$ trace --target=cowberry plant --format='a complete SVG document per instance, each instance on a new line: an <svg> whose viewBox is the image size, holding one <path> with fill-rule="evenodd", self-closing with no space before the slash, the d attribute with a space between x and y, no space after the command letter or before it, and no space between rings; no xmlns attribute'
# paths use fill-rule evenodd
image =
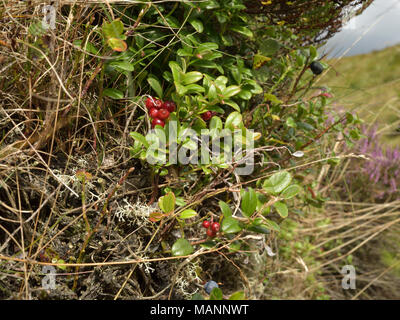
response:
<svg viewBox="0 0 400 320"><path fill-rule="evenodd" d="M144 112L141 117L148 126L131 133L134 143L130 150L131 157L141 160L142 165L150 168L153 176L166 178L175 173L175 178L197 184L191 196L181 197L182 187L171 185L161 190L164 194L158 201L159 209L149 217L156 223L176 219L183 235L172 246L172 255L190 255L194 249L185 236L186 221L196 220L206 228L207 246L232 239L232 235L245 232L268 234L272 231L280 232L279 221L288 217L297 195L304 187L289 171L275 168L285 165L295 165L297 155L304 156L304 150L332 129L344 131L345 127L358 123L349 115L328 126L326 121L327 115L325 111L332 96L324 93L310 94L314 83L327 65L319 59L316 48L301 41L291 28L283 24L267 25L263 16L251 20L243 0L227 1L181 2L172 6L156 7L143 4L140 18L144 25L137 25L134 31L123 30L124 18L102 25L106 43L114 52L114 59L108 65L111 73L120 70L127 78L114 89L104 90L112 98L122 98L124 90L130 99L141 106ZM214 207L215 222L204 220L195 209L202 201L190 203L187 198L207 199L200 189L234 180L235 161L229 162L222 152L217 160L203 159L199 162L170 162L171 146L189 151L196 151L200 145L188 135L189 130L211 138L205 144L209 151L214 140L240 131L240 148L250 147L257 164L252 173L255 183L249 185L244 177L238 186L240 206L233 210L227 202L219 201L220 214ZM231 147L222 140L218 145L223 152ZM238 250L241 241L234 241L234 247ZM145 31L147 36L141 35L138 31ZM231 188L225 187L225 193Z"/></svg>
<svg viewBox="0 0 400 320"><path fill-rule="evenodd" d="M187 1L86 2L68 3L58 9L54 28L42 23L43 10L32 3L14 6L5 1L0 4L6 23L1 24L3 37L0 44L1 90L5 98L1 99L2 127L0 158L6 169L2 171L0 199L6 214L2 253L30 258L17 268L30 271L40 252L61 242L65 256L56 255L58 260L75 262L72 287L74 294L97 292L79 280L85 277L99 277L97 272L79 272L82 264L119 262L130 253L134 259L132 272L115 286L114 275L107 275L106 297L111 291L117 299L125 287L134 284L140 289L142 282L131 279L139 268L147 287L154 291L154 284L147 285L151 271L159 273L153 279L165 279L165 262L185 262L170 272L175 273L170 290L179 282L182 296L188 297L185 281L177 281L184 266L198 284L207 279L223 282L208 270L198 271L203 256L226 261L237 271L234 257L250 255L252 242L272 239L285 228L282 222L310 205L321 207L325 199L317 194L309 197L313 184L305 176L315 174L325 162L340 162L333 150L326 153L317 145L327 134L339 132L349 145L360 137L357 117L351 114L329 116L333 94L319 81L329 66L316 50L325 29L331 34L340 28L338 22L347 6L368 2L363 0L315 1L311 9L306 0L286 1L204 0ZM37 281L27 273L23 287ZM16 213L20 214L25 228L14 223ZM31 238L31 243L16 243L14 234L21 234L21 242ZM114 217L123 217L138 228L131 234L130 224ZM221 298L222 293L214 288L213 298ZM36 290L18 288L28 296ZM251 170L244 174L243 165L250 164ZM155 295L146 291L137 296ZM72 182L80 181L77 189ZM245 297L244 292L233 297Z"/></svg>

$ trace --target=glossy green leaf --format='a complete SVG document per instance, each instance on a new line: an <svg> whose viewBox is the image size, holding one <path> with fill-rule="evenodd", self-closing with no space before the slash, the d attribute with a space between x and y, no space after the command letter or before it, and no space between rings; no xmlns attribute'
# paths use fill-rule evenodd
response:
<svg viewBox="0 0 400 320"><path fill-rule="evenodd" d="M205 91L204 87L197 84L190 84L186 86L185 87L187 91L187 93L204 93Z"/></svg>
<svg viewBox="0 0 400 320"><path fill-rule="evenodd" d="M178 95L180 95L181 96L185 94L188 90L186 87L179 83L175 82L176 92L177 90Z"/></svg>
<svg viewBox="0 0 400 320"><path fill-rule="evenodd" d="M232 212L228 204L223 201L219 201L219 205L223 214L223 215L225 218L230 217L232 216Z"/></svg>
<svg viewBox="0 0 400 320"><path fill-rule="evenodd" d="M197 212L195 210L191 209L187 209L180 213L180 218L183 219L189 219L196 216L197 214Z"/></svg>
<svg viewBox="0 0 400 320"><path fill-rule="evenodd" d="M216 100L218 98L216 88L217 87L213 84L211 84L208 91L208 97L210 101Z"/></svg>
<svg viewBox="0 0 400 320"><path fill-rule="evenodd" d="M298 194L300 192L301 188L299 185L290 185L281 192L280 196L284 198L284 199L288 199L292 198Z"/></svg>
<svg viewBox="0 0 400 320"><path fill-rule="evenodd" d="M103 91L103 95L109 97L113 99L123 99L124 95L120 90L112 88L108 88Z"/></svg>
<svg viewBox="0 0 400 320"><path fill-rule="evenodd" d="M209 51L212 51L218 49L218 44L211 42L207 42L205 43L201 43L196 50L196 53L201 54L201 55Z"/></svg>
<svg viewBox="0 0 400 320"><path fill-rule="evenodd" d="M215 129L222 130L223 126L222 119L217 116L213 116L211 120L210 121L209 128L211 129Z"/></svg>
<svg viewBox="0 0 400 320"><path fill-rule="evenodd" d="M254 37L252 32L249 28L242 26L237 26L235 27L231 27L231 30L237 32L250 38Z"/></svg>
<svg viewBox="0 0 400 320"><path fill-rule="evenodd" d="M181 82L182 74L182 70L178 63L174 61L170 61L169 64L169 66L172 72L173 78L175 83L179 83Z"/></svg>
<svg viewBox="0 0 400 320"><path fill-rule="evenodd" d="M242 121L242 115L238 112L235 111L228 115L228 116L225 122L225 128L233 130L239 127Z"/></svg>
<svg viewBox="0 0 400 320"><path fill-rule="evenodd" d="M188 85L196 82L202 79L203 78L203 74L201 72L195 71L191 71L193 72L189 72L183 75L182 79L182 83L185 85Z"/></svg>
<svg viewBox="0 0 400 320"><path fill-rule="evenodd" d="M148 76L147 81L151 87L156 93L159 98L163 98L163 90L161 85L158 79L153 75L149 75L149 78Z"/></svg>
<svg viewBox="0 0 400 320"><path fill-rule="evenodd" d="M195 19L190 21L189 22L197 32L202 33L204 29L203 23L199 20Z"/></svg>
<svg viewBox="0 0 400 320"><path fill-rule="evenodd" d="M239 86L233 85L224 89L222 93L224 99L229 98L233 96L238 94L241 90L241 88Z"/></svg>
<svg viewBox="0 0 400 320"><path fill-rule="evenodd" d="M165 213L171 213L174 211L175 207L175 200L176 202L175 196L173 192L170 192L165 195L166 196L160 197L160 198L158 202L160 209Z"/></svg>
<svg viewBox="0 0 400 320"><path fill-rule="evenodd" d="M173 256L186 256L191 254L194 250L192 246L186 239L182 238L180 238L174 243L171 250Z"/></svg>
<svg viewBox="0 0 400 320"><path fill-rule="evenodd" d="M233 101L231 100L226 100L224 101L226 105L228 105L238 112L240 112L241 111L239 105Z"/></svg>
<svg viewBox="0 0 400 320"><path fill-rule="evenodd" d="M142 134L135 132L131 132L130 135L133 139L140 142L141 143L147 148L149 147L149 144L146 139Z"/></svg>
<svg viewBox="0 0 400 320"><path fill-rule="evenodd" d="M318 57L318 53L316 48L314 46L310 46L309 50L310 54L310 60L313 61Z"/></svg>
<svg viewBox="0 0 400 320"><path fill-rule="evenodd" d="M250 100L252 96L252 93L250 91L246 90L241 90L238 95L238 97L239 97L244 100Z"/></svg>
<svg viewBox="0 0 400 320"><path fill-rule="evenodd" d="M280 232L281 229L280 229L279 225L275 222L271 220L267 219L265 219L264 224L266 227L270 229L275 231Z"/></svg>
<svg viewBox="0 0 400 320"><path fill-rule="evenodd" d="M251 188L249 188L249 190L245 192L242 198L241 205L242 212L245 216L249 217L255 212L257 204L257 196L255 191Z"/></svg>
<svg viewBox="0 0 400 320"><path fill-rule="evenodd" d="M238 221L232 217L230 216L226 217L225 216L222 222L221 229L224 233L236 233L242 230L242 229L240 226Z"/></svg>
<svg viewBox="0 0 400 320"><path fill-rule="evenodd" d="M286 171L279 171L271 176L270 178L265 181L264 182L263 187L266 192L273 194L277 194L284 190L290 183L292 179L292 177L290 173Z"/></svg>

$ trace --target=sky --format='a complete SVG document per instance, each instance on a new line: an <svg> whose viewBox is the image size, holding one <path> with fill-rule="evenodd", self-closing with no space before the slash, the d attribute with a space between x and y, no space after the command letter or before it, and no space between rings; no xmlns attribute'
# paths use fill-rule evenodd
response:
<svg viewBox="0 0 400 320"><path fill-rule="evenodd" d="M375 0L361 15L351 19L341 31L328 41L326 45L320 49L320 53L328 53L328 57L339 57L343 54L346 56L368 53L375 50L379 50L396 44L400 44L400 0Z"/></svg>

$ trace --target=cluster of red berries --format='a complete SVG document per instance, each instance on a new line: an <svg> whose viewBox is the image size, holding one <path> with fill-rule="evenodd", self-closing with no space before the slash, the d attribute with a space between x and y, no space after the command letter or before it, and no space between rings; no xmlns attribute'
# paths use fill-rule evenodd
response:
<svg viewBox="0 0 400 320"><path fill-rule="evenodd" d="M203 220L202 226L207 229L206 233L208 234L206 235L212 238L216 236L216 234L220 229L220 225L218 222L214 222L206 220L204 222Z"/></svg>
<svg viewBox="0 0 400 320"><path fill-rule="evenodd" d="M167 101L163 102L162 100L154 98L155 97L148 97L146 100L145 104L147 109L149 110L149 114L152 119L152 128L153 128L157 125L159 125L163 127L165 126L165 122L169 117L170 113L175 111L176 109L176 104L172 101Z"/></svg>
<svg viewBox="0 0 400 320"><path fill-rule="evenodd" d="M209 111L207 111L203 113L202 112L201 116L204 121L207 121L210 120L215 114L216 116L216 112Z"/></svg>

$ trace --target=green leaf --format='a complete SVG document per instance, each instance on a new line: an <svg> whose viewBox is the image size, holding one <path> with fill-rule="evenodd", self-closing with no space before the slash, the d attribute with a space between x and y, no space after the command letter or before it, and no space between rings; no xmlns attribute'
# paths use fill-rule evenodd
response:
<svg viewBox="0 0 400 320"><path fill-rule="evenodd" d="M225 104L230 106L238 112L240 112L241 111L239 105L236 103L230 100L225 100L225 102L224 100Z"/></svg>
<svg viewBox="0 0 400 320"><path fill-rule="evenodd" d="M219 201L219 205L223 214L225 218L230 217L232 216L232 212L228 204L223 201Z"/></svg>
<svg viewBox="0 0 400 320"><path fill-rule="evenodd" d="M301 188L299 185L291 185L284 189L280 195L282 197L285 199L289 199L294 197L295 196L300 192Z"/></svg>
<svg viewBox="0 0 400 320"><path fill-rule="evenodd" d="M115 89L111 88L108 88L103 91L103 95L109 97L113 99L123 99L124 95L120 90Z"/></svg>
<svg viewBox="0 0 400 320"><path fill-rule="evenodd" d="M92 54L97 55L99 54L99 50L92 44L89 42L86 44L85 48L82 48L82 40L76 40L72 43L77 46L78 46L84 50Z"/></svg>
<svg viewBox="0 0 400 320"><path fill-rule="evenodd" d="M277 53L277 52L280 48L280 43L273 39L267 39L261 43L260 48L261 51L264 55L271 56Z"/></svg>
<svg viewBox="0 0 400 320"><path fill-rule="evenodd" d="M313 61L317 58L318 54L317 50L314 46L310 46L309 50L310 54L310 60Z"/></svg>
<svg viewBox="0 0 400 320"><path fill-rule="evenodd" d="M292 177L290 173L286 171L281 171L274 174L268 179L264 182L263 187L264 188L266 192L273 194L278 194L279 193L287 187L290 183L292 179Z"/></svg>
<svg viewBox="0 0 400 320"><path fill-rule="evenodd" d="M170 61L169 64L169 66L172 72L174 81L175 83L179 83L181 82L182 74L182 70L178 63L174 61Z"/></svg>
<svg viewBox="0 0 400 320"><path fill-rule="evenodd" d="M288 117L286 121L286 125L289 127L291 127L295 128L296 126L295 120L291 117Z"/></svg>
<svg viewBox="0 0 400 320"><path fill-rule="evenodd" d="M217 87L213 84L211 84L208 90L208 97L210 101L216 100L218 98L216 88Z"/></svg>
<svg viewBox="0 0 400 320"><path fill-rule="evenodd" d="M192 246L186 239L182 238L180 238L173 244L171 252L172 251L172 256L183 256L190 255L194 250Z"/></svg>
<svg viewBox="0 0 400 320"><path fill-rule="evenodd" d="M191 300L205 300L204 298L201 294L197 292L198 293L196 293L192 296Z"/></svg>
<svg viewBox="0 0 400 320"><path fill-rule="evenodd" d="M238 95L238 97L239 97L244 100L250 100L252 96L252 93L250 91L246 90L241 90Z"/></svg>
<svg viewBox="0 0 400 320"><path fill-rule="evenodd" d="M229 98L237 94L241 91L241 88L239 86L233 85L224 89L222 93L224 99Z"/></svg>
<svg viewBox="0 0 400 320"><path fill-rule="evenodd" d="M159 98L163 98L163 90L161 85L159 81L156 76L152 75L149 75L148 79L147 77L147 81L152 88L156 93Z"/></svg>
<svg viewBox="0 0 400 320"><path fill-rule="evenodd" d="M158 202L159 204L159 206L164 213L168 213L168 214L173 212L175 208L175 200L176 202L175 196L173 192L170 192L165 195L166 196L160 197L160 198Z"/></svg>
<svg viewBox="0 0 400 320"><path fill-rule="evenodd" d="M188 48L182 48L177 50L177 55L180 56L184 56L182 57L189 56L189 57L193 56L193 55L192 51Z"/></svg>
<svg viewBox="0 0 400 320"><path fill-rule="evenodd" d="M44 26L42 21L40 21L31 24L28 29L29 34L35 36L42 36L46 33L46 29Z"/></svg>
<svg viewBox="0 0 400 320"><path fill-rule="evenodd" d="M241 71L240 72L239 68L235 67L230 70L230 71L232 75L232 76L238 85L239 84L241 83L241 76L242 78Z"/></svg>
<svg viewBox="0 0 400 320"><path fill-rule="evenodd" d="M138 141L143 144L146 148L148 148L150 144L148 143L146 139L142 134L135 132L130 132L130 136L137 141Z"/></svg>
<svg viewBox="0 0 400 320"><path fill-rule="evenodd" d="M255 70L260 68L268 62L271 61L271 58L258 54L255 54L253 60L253 70Z"/></svg>
<svg viewBox="0 0 400 320"><path fill-rule="evenodd" d="M241 207L243 214L249 217L255 212L257 204L257 196L255 191L251 188L249 188L249 191L244 192L244 194L242 198Z"/></svg>
<svg viewBox="0 0 400 320"><path fill-rule="evenodd" d="M265 225L253 225L247 228L247 229L253 232L264 234L268 234L270 233L269 226Z"/></svg>
<svg viewBox="0 0 400 320"><path fill-rule="evenodd" d="M254 37L252 32L249 28L242 26L237 26L235 27L231 27L231 30L237 32L250 38Z"/></svg>
<svg viewBox="0 0 400 320"><path fill-rule="evenodd" d="M157 20L158 20L158 22L171 28L179 28L180 26L179 20L173 16L169 16L163 17L159 16Z"/></svg>
<svg viewBox="0 0 400 320"><path fill-rule="evenodd" d="M109 38L107 41L107 43L110 47L113 50L119 52L123 52L127 50L127 45L125 41L118 38Z"/></svg>
<svg viewBox="0 0 400 320"><path fill-rule="evenodd" d="M229 300L245 300L245 295L243 291L238 291L234 293L229 297Z"/></svg>
<svg viewBox="0 0 400 320"><path fill-rule="evenodd" d="M218 49L218 44L211 42L207 42L205 43L201 43L197 48L195 52L196 54L200 54L202 55L207 52L210 51L212 51Z"/></svg>
<svg viewBox="0 0 400 320"><path fill-rule="evenodd" d="M240 226L238 221L232 217L230 216L227 217L225 216L222 222L222 224L221 228L224 233L236 233L242 230L242 229Z"/></svg>
<svg viewBox="0 0 400 320"><path fill-rule="evenodd" d="M264 96L264 100L266 101L270 101L275 104L279 104L283 103L283 101L277 98L275 95L266 93Z"/></svg>
<svg viewBox="0 0 400 320"><path fill-rule="evenodd" d="M124 38L123 35L124 28L123 23L119 20L115 20L110 23L105 23L102 28L104 34L106 38L118 38L122 39Z"/></svg>
<svg viewBox="0 0 400 320"><path fill-rule="evenodd" d="M115 61L108 64L111 66L121 70L130 72L134 71L134 66L133 64L126 61Z"/></svg>
<svg viewBox="0 0 400 320"><path fill-rule="evenodd" d="M215 289L214 287L212 291L211 291L209 300L223 300L223 294L221 289L217 287Z"/></svg>
<svg viewBox="0 0 400 320"><path fill-rule="evenodd" d="M279 225L275 222L271 220L267 219L264 220L264 225L268 228L272 230L274 230L278 232L280 232L281 229L280 229Z"/></svg>
<svg viewBox="0 0 400 320"><path fill-rule="evenodd" d="M191 209L187 209L180 213L180 218L183 219L189 219L197 215L197 212Z"/></svg>
<svg viewBox="0 0 400 320"><path fill-rule="evenodd" d="M202 79L203 78L203 74L201 72L195 71L191 71L193 72L189 72L183 75L182 83L185 85L191 84L196 82Z"/></svg>
<svg viewBox="0 0 400 320"><path fill-rule="evenodd" d="M227 128L233 130L239 127L242 121L242 115L238 112L234 111L228 116L225 122L225 128Z"/></svg>
<svg viewBox="0 0 400 320"><path fill-rule="evenodd" d="M211 129L215 129L222 130L223 126L223 124L221 118L217 116L213 116L211 120L210 121L209 128Z"/></svg>
<svg viewBox="0 0 400 320"><path fill-rule="evenodd" d="M65 264L65 261L62 259L58 259L56 263L59 264ZM65 271L67 268L65 265L56 266L58 267L58 268Z"/></svg>
<svg viewBox="0 0 400 320"><path fill-rule="evenodd" d="M186 87L179 83L175 82L175 86L178 94L179 95L181 96L185 94L188 90Z"/></svg>
<svg viewBox="0 0 400 320"><path fill-rule="evenodd" d="M277 202L272 206L274 206L278 213L282 218L286 218L288 215L288 209L285 203L281 202Z"/></svg>
<svg viewBox="0 0 400 320"><path fill-rule="evenodd" d="M196 19L194 20L189 21L189 22L197 32L202 33L204 29L203 23L199 20Z"/></svg>
<svg viewBox="0 0 400 320"><path fill-rule="evenodd" d="M187 91L186 93L204 93L205 91L204 87L201 86L197 84L190 84L186 86L185 87Z"/></svg>

